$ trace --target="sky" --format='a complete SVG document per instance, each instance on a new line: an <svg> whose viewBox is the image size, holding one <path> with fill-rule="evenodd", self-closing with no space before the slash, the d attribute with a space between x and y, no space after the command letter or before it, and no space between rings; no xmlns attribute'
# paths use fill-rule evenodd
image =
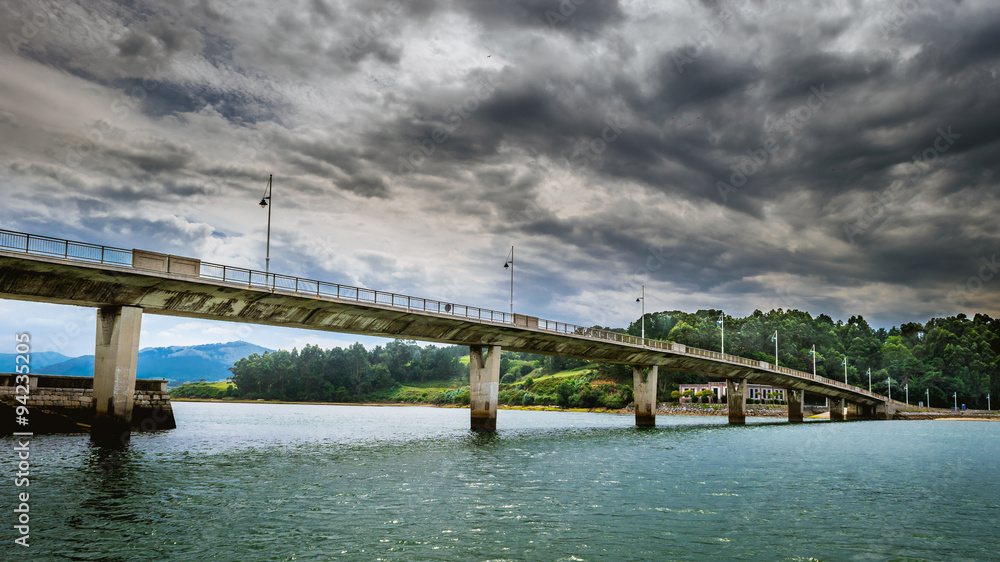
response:
<svg viewBox="0 0 1000 562"><path fill-rule="evenodd" d="M200 0L143 2L8 0L0 10L0 229L197 257L207 262L264 269L267 213L257 205L272 174L271 269L277 272L500 310L509 309L510 277L502 265L514 245L514 307L517 312L583 325L625 327L640 315L639 291L645 286L645 311L720 309L735 317L782 307L844 319L857 314L880 327L960 313L1000 315L1000 277L997 273L1000 141L1000 4L992 0L935 3L929 0L789 2L535 0L287 1ZM185 345L242 339L272 348L348 345L356 336L143 315L141 346ZM32 332L36 342L71 356L93 352L94 310L0 300L0 333Z"/></svg>

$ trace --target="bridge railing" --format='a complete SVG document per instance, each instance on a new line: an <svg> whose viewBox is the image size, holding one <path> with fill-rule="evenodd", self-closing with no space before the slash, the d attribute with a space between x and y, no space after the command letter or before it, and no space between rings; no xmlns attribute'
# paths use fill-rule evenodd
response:
<svg viewBox="0 0 1000 562"><path fill-rule="evenodd" d="M508 313L464 305L394 293L254 270L200 261L199 277L263 289L278 290L319 297L327 297L449 315L501 324L514 324L514 316ZM124 249L0 229L0 248L30 254L76 260L93 263L133 267L132 251Z"/></svg>
<svg viewBox="0 0 1000 562"><path fill-rule="evenodd" d="M510 313L371 289L205 262L200 262L199 277L250 287L323 298L333 298L415 311L428 312L499 324L515 325L516 316ZM741 357L691 347L681 344L652 339L596 328L590 328L562 322L538 319L538 329L545 331L625 344L724 361L812 380L875 398L882 398L876 394L852 385L816 375ZM132 267L132 251L124 249L67 240L0 229L0 249L95 263Z"/></svg>
<svg viewBox="0 0 1000 562"><path fill-rule="evenodd" d="M73 241L50 237L16 232L0 229L0 248L32 254L85 261L94 263L132 266L132 251L123 249Z"/></svg>
<svg viewBox="0 0 1000 562"><path fill-rule="evenodd" d="M495 323L514 324L514 316L509 313L435 300L383 291L279 274L275 274L205 262L201 262L200 277L275 291L281 291L310 296L333 298L371 304L375 304L414 311L430 312Z"/></svg>

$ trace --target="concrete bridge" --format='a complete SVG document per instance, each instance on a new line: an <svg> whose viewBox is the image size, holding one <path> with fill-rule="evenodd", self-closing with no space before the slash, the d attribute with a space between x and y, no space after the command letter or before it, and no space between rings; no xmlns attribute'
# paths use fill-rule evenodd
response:
<svg viewBox="0 0 1000 562"><path fill-rule="evenodd" d="M661 368L726 379L730 424L745 424L746 384L759 383L788 389L788 421L802 421L802 403L806 392L831 399L831 420L892 418L895 405L883 396L838 381L762 362L667 342L447 302L209 263L192 258L132 249L123 249L0 230L0 298L83 306L97 308L93 437L127 435L132 408L141 316L145 313L311 329L470 346L471 428L478 430L495 431L501 349L633 365L636 426L655 426L657 372Z"/></svg>

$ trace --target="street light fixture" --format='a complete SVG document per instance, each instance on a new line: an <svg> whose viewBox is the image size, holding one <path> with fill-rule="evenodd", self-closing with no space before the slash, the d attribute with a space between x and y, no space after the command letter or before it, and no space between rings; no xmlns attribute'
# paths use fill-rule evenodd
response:
<svg viewBox="0 0 1000 562"><path fill-rule="evenodd" d="M847 373L847 356L845 355L842 362L842 366L844 366L845 378L845 384L849 383L848 382Z"/></svg>
<svg viewBox="0 0 1000 562"><path fill-rule="evenodd" d="M887 397L890 401L891 399L891 378L887 377Z"/></svg>
<svg viewBox="0 0 1000 562"><path fill-rule="evenodd" d="M720 325L721 329L721 352L724 356L725 352L724 345L724 312L720 311L719 319L717 321L717 325Z"/></svg>
<svg viewBox="0 0 1000 562"><path fill-rule="evenodd" d="M957 411L957 392L956 390L953 394L954 402L954 407Z"/></svg>
<svg viewBox="0 0 1000 562"><path fill-rule="evenodd" d="M871 375L871 371L870 366L867 370L868 379L869 385L869 392L873 391L872 390Z"/></svg>
<svg viewBox="0 0 1000 562"><path fill-rule="evenodd" d="M642 285L639 297L636 300L636 302L641 302L641 326L642 324L641 332L641 336L643 340L645 339L644 332L644 285Z"/></svg>
<svg viewBox="0 0 1000 562"><path fill-rule="evenodd" d="M269 175L269 179L263 196L259 204L262 208L267 208L268 212L268 216L266 242L265 276L265 283L267 282L269 270L269 245L271 216L271 209L274 205L270 205L271 201L272 179L273 175Z"/></svg>
<svg viewBox="0 0 1000 562"><path fill-rule="evenodd" d="M925 393L927 400L927 408L930 408L929 391L929 386L926 390L925 388Z"/></svg>
<svg viewBox="0 0 1000 562"><path fill-rule="evenodd" d="M513 314L513 292L514 270L514 246L512 246L509 254L505 263L503 267L510 270L510 313Z"/></svg>
<svg viewBox="0 0 1000 562"><path fill-rule="evenodd" d="M990 400L990 395L988 392L987 396L988 406L988 411L992 410L991 409Z"/></svg>
<svg viewBox="0 0 1000 562"><path fill-rule="evenodd" d="M905 402L908 406L909 405L908 400L908 381L904 387L905 395Z"/></svg>
<svg viewBox="0 0 1000 562"><path fill-rule="evenodd" d="M816 369L816 354L815 343L814 345L813 343L812 348L810 351L810 355L812 355L813 368L813 372L814 378L815 378L817 374Z"/></svg>
<svg viewBox="0 0 1000 562"><path fill-rule="evenodd" d="M775 343L775 367L777 370L778 364L778 332L779 331L775 330L773 335L771 341Z"/></svg>

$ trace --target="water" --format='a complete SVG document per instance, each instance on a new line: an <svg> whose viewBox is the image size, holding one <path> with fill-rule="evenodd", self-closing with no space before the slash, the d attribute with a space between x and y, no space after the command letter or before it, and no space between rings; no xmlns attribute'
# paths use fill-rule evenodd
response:
<svg viewBox="0 0 1000 562"><path fill-rule="evenodd" d="M31 442L31 548L13 546L12 507L16 490L9 479L0 492L4 534L0 559L67 560L377 560L665 560L750 559L771 560L998 559L1000 423L919 421L784 424L758 418L746 427L728 427L725 418L659 416L655 430L634 429L631 416L556 412L500 411L498 435L479 435L468 432L469 410L435 408L175 403L178 430L135 436L126 452L107 452L90 446L87 435L38 436ZM11 439L3 439L3 463L9 476L15 465Z"/></svg>

